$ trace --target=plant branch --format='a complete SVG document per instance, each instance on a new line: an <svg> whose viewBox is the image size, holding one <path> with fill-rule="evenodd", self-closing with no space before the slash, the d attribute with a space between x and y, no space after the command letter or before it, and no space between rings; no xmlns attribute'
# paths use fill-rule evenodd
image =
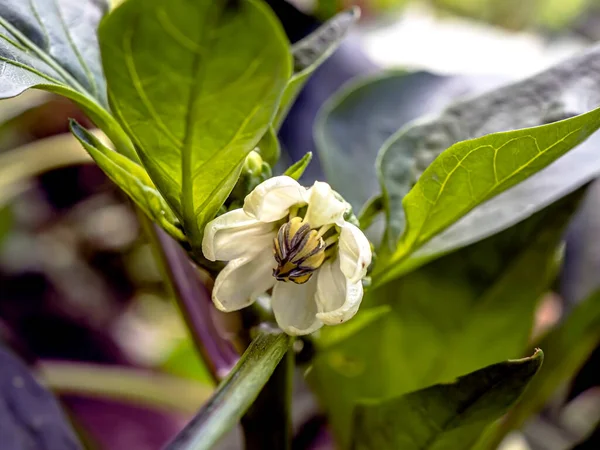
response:
<svg viewBox="0 0 600 450"><path fill-rule="evenodd" d="M220 385L212 397L202 408L199 412L164 450L208 450L231 428L235 425L258 396L261 390L273 373L283 357L290 348L292 339L279 330L272 330L262 329L228 376Z"/></svg>
<svg viewBox="0 0 600 450"><path fill-rule="evenodd" d="M245 450L291 450L291 434L292 430L291 415L292 388L294 361L294 353L290 348L275 370L273 374L255 401L241 420L244 433L245 445Z"/></svg>
<svg viewBox="0 0 600 450"><path fill-rule="evenodd" d="M217 382L226 376L239 358L237 353L229 342L221 337L211 318L212 302L207 288L203 284L198 275L197 271L180 245L176 242L161 229L147 220L146 216L142 214L142 221L156 253L160 264L186 323L192 339L202 359L206 364L213 378Z"/></svg>

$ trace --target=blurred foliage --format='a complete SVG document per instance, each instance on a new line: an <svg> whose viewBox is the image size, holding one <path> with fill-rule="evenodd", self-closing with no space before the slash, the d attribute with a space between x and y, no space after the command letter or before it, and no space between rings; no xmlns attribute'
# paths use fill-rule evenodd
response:
<svg viewBox="0 0 600 450"><path fill-rule="evenodd" d="M449 13L512 30L521 30L533 27L552 30L560 30L573 24L589 8L600 4L597 0L501 0L418 0L411 2L407 0L318 0L314 11L318 17L327 18L352 5L359 5L366 15L373 15L400 12L407 4L420 2L433 7L441 13Z"/></svg>
<svg viewBox="0 0 600 450"><path fill-rule="evenodd" d="M198 381L209 386L213 384L213 380L204 363L199 359L197 351L190 339L186 339L180 340L160 366L163 371L180 377Z"/></svg>

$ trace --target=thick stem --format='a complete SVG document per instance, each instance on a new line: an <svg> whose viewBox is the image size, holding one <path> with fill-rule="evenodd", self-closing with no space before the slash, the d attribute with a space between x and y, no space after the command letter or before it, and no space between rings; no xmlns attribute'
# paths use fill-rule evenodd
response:
<svg viewBox="0 0 600 450"><path fill-rule="evenodd" d="M294 362L294 353L290 348L275 370L273 374L255 401L240 421L244 432L245 450L290 450L292 433L291 412L292 388L292 382Z"/></svg>
<svg viewBox="0 0 600 450"><path fill-rule="evenodd" d="M213 378L217 382L227 375L238 359L238 355L231 344L221 337L211 318L212 302L207 288L202 283L196 270L179 244L166 234L162 229L146 220L142 219L146 224L147 234L150 239L185 321L193 341L201 357L206 364Z"/></svg>
<svg viewBox="0 0 600 450"><path fill-rule="evenodd" d="M221 383L211 398L202 408L199 412L164 450L206 450L211 449L225 433L235 425L257 397L263 387L267 382L283 357L289 350L292 342L291 338L279 330L269 330L263 329L253 341L226 379Z"/></svg>

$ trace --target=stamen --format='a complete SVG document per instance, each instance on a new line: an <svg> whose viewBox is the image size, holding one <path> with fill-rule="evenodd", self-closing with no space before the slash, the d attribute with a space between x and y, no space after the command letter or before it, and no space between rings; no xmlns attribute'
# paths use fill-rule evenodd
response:
<svg viewBox="0 0 600 450"><path fill-rule="evenodd" d="M277 263L277 267L273 271L273 275L277 280L286 282L291 281L295 283L300 284L307 282L311 277L313 272L321 266L325 257L325 243L316 230L312 230L309 224L299 217L294 217L288 222L281 226L276 237L274 239L274 257Z"/></svg>
<svg viewBox="0 0 600 450"><path fill-rule="evenodd" d="M335 225L333 224L326 224L328 225L323 225L319 230L317 236L320 237L321 237Z"/></svg>
<svg viewBox="0 0 600 450"><path fill-rule="evenodd" d="M325 247L329 247L331 245L335 243L339 240L339 235L336 234L336 235L331 236L324 241Z"/></svg>

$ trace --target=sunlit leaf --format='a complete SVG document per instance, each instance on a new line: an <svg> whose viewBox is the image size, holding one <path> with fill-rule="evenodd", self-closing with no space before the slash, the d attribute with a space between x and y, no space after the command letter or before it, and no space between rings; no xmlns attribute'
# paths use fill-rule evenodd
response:
<svg viewBox="0 0 600 450"><path fill-rule="evenodd" d="M376 284L397 276L411 268L410 254L480 204L533 175L582 142L600 127L600 108L588 113L558 122L538 127L494 134L456 144L445 151L425 170L417 183L405 197L402 203L406 214L406 229L390 262L381 267Z"/></svg>
<svg viewBox="0 0 600 450"><path fill-rule="evenodd" d="M461 377L452 383L435 385L428 388L385 401L359 404L356 408L354 416L354 436L352 449L357 450L398 450L469 450L477 440L486 427L504 415L523 393L542 365L543 351L537 351L532 357L495 364Z"/></svg>
<svg viewBox="0 0 600 450"><path fill-rule="evenodd" d="M532 77L453 104L436 115L425 117L404 128L390 138L381 151L378 161L380 176L387 207L388 223L387 231L388 245L393 249L406 225L402 203L407 191L406 179L412 177L411 186L437 156L455 143L493 133L546 124L587 112L600 105L600 79L595 68L600 60L600 45L584 52ZM586 183L600 173L600 153L596 152L600 135L594 135L591 139L575 148L547 167L511 188L475 208L414 252L409 265L415 266L440 255L477 241L511 226Z"/></svg>
<svg viewBox="0 0 600 450"><path fill-rule="evenodd" d="M137 144L143 164L159 190L181 220L193 246L198 247L205 223L213 217L225 200L236 182L246 155L254 148L268 129L291 71L289 47L280 25L270 10L261 1L251 0L233 2L222 0L128 0L113 11L100 25L100 41L110 100L114 110Z"/></svg>

